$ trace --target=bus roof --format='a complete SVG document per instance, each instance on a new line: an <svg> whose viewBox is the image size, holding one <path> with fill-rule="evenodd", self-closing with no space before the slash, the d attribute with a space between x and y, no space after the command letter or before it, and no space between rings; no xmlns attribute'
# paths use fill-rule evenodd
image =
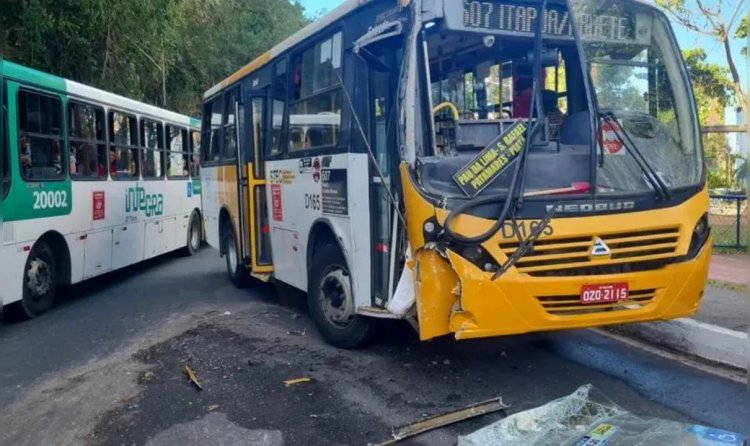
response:
<svg viewBox="0 0 750 446"><path fill-rule="evenodd" d="M103 104L121 109L125 111L161 118L172 122L197 128L200 128L200 120L141 102L99 89L76 82L8 61L2 60L0 64L3 77L41 88L69 94L85 99L93 100Z"/></svg>
<svg viewBox="0 0 750 446"><path fill-rule="evenodd" d="M204 99L211 97L220 91L234 84L244 77L262 67L293 46L306 39L359 8L373 1L374 0L345 0L342 4L329 13L298 31L268 51L241 68L233 74L211 88L204 95ZM409 4L411 0L391 0L394 4L399 4L404 7Z"/></svg>

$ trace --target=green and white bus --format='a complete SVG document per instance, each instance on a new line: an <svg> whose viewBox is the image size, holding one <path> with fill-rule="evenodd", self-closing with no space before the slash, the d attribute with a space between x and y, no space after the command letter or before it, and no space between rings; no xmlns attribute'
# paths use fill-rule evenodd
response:
<svg viewBox="0 0 750 446"><path fill-rule="evenodd" d="M26 314L31 317L39 316L52 306L58 285L76 283L178 249L192 255L200 248L203 232L198 159L200 122L191 118L5 61L1 64L2 106L2 196L0 240L0 306L20 301Z"/></svg>

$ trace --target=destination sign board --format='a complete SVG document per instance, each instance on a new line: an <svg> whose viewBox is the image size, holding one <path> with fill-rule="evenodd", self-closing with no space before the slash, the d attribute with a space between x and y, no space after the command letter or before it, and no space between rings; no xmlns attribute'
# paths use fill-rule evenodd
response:
<svg viewBox="0 0 750 446"><path fill-rule="evenodd" d="M452 177L456 183L467 196L474 197L487 187L518 157L525 147L528 124L518 119L514 124L509 127L459 171Z"/></svg>
<svg viewBox="0 0 750 446"><path fill-rule="evenodd" d="M573 21L569 11L565 5L548 5L540 17L539 6L507 1L464 0L461 2L445 2L445 18L447 26L452 29L460 29L520 36L531 36L536 32L538 21L543 19L543 33L547 38L574 39ZM627 12L618 10L614 11L609 10L606 14L581 12L576 15L580 35L583 40L593 41L650 44L651 29L646 16L633 11ZM447 10L457 8L454 12Z"/></svg>

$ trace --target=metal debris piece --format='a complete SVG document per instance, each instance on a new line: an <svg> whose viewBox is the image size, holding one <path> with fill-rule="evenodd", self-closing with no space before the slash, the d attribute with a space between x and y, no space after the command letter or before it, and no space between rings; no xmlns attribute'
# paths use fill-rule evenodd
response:
<svg viewBox="0 0 750 446"><path fill-rule="evenodd" d="M188 377L191 382L195 385L198 390L202 390L202 387L198 379L196 374L190 367L186 365L184 368L184 371Z"/></svg>
<svg viewBox="0 0 750 446"><path fill-rule="evenodd" d="M459 410L429 417L409 425L392 430L392 439L374 446L384 446L396 444L402 440L416 436L426 432L479 416L504 410L510 407L503 402L501 396L487 401L471 405Z"/></svg>
<svg viewBox="0 0 750 446"><path fill-rule="evenodd" d="M291 379L284 381L284 383L287 387L298 384L304 383L308 383L312 382L312 379L307 377L303 377L301 378Z"/></svg>
<svg viewBox="0 0 750 446"><path fill-rule="evenodd" d="M289 335L298 336L306 336L306 328L305 330L299 331L293 330L287 331L288 336Z"/></svg>
<svg viewBox="0 0 750 446"><path fill-rule="evenodd" d="M219 405L210 405L207 407L207 411L210 412L215 410L219 408Z"/></svg>

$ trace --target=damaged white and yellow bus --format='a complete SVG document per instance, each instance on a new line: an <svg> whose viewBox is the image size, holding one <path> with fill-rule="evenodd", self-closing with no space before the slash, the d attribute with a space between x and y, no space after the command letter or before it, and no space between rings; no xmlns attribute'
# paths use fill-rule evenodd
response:
<svg viewBox="0 0 750 446"><path fill-rule="evenodd" d="M250 276L283 282L308 293L311 316L328 343L352 348L368 338L373 318L410 319L424 340L448 334L463 339L683 317L697 311L705 284L710 253L705 169L695 105L686 70L667 18L654 7L632 0L370 0L350 0L247 65L205 94L202 134L204 205L208 241L221 249L232 281L241 286Z"/></svg>

